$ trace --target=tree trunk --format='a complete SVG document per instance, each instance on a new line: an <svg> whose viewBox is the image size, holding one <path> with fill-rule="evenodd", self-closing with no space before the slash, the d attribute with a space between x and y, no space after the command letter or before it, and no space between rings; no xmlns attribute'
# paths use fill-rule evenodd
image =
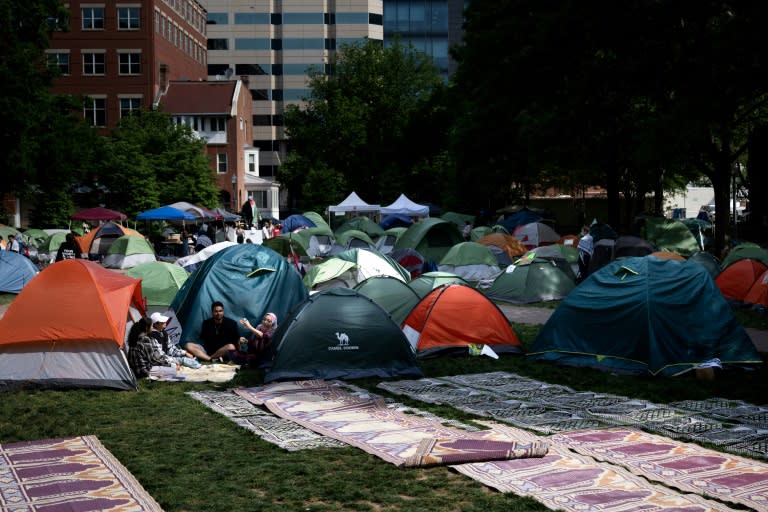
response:
<svg viewBox="0 0 768 512"><path fill-rule="evenodd" d="M730 231L730 218L729 214L731 170L730 161L726 158L719 158L715 165L716 167L713 173L709 176L714 190L715 200L715 255L720 258L726 246L726 236Z"/></svg>
<svg viewBox="0 0 768 512"><path fill-rule="evenodd" d="M765 203L764 192L768 187L768 126L764 125L754 129L749 138L749 159L747 165L747 169L749 192L749 217L748 224L751 235L748 239L758 242L765 242L766 227L768 227L768 208Z"/></svg>

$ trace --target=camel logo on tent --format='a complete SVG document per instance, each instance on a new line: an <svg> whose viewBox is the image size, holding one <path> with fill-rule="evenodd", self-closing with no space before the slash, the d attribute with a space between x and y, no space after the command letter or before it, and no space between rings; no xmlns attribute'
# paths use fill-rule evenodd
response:
<svg viewBox="0 0 768 512"><path fill-rule="evenodd" d="M335 334L338 344L327 347L329 351L335 351L358 350L359 346L349 344L350 340L348 334L343 332L336 332Z"/></svg>

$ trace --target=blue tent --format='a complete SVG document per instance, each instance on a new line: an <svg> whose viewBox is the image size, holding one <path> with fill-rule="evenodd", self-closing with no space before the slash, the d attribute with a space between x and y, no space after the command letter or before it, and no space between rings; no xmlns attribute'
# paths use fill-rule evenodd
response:
<svg viewBox="0 0 768 512"><path fill-rule="evenodd" d="M297 213L286 218L283 222L283 227L282 232L285 233L291 232L297 229L302 228L309 228L316 227L316 225L313 221L306 217Z"/></svg>
<svg viewBox="0 0 768 512"><path fill-rule="evenodd" d="M139 220L145 220L150 221L154 220L175 221L187 221L194 222L198 219L196 216L189 213L170 206L161 206L161 207L139 213L136 218Z"/></svg>
<svg viewBox="0 0 768 512"><path fill-rule="evenodd" d="M266 312L273 312L278 316L278 325L295 306L304 301L309 296L300 275L286 259L271 249L258 244L236 244L219 251L207 258L184 283L177 293L171 305L182 328L180 343L198 342L202 321L211 316L211 304L215 301L221 301L225 307L225 316L236 320L245 317L256 324ZM241 335L247 335L246 329L242 329Z"/></svg>
<svg viewBox="0 0 768 512"><path fill-rule="evenodd" d="M381 228L385 230L389 229L393 227L408 227L413 224L413 220L409 216L400 214L393 214L387 216L383 218L379 224Z"/></svg>
<svg viewBox="0 0 768 512"><path fill-rule="evenodd" d="M553 313L528 351L528 358L574 366L584 366L617 373L673 376L693 369L699 364L717 359L724 368L759 368L762 360L745 329L736 318L704 266L675 260L646 256L622 258L601 268L576 287Z"/></svg>
<svg viewBox="0 0 768 512"><path fill-rule="evenodd" d="M38 273L38 268L32 263L30 259L23 255L12 251L0 250L0 292L17 294L21 292L22 288Z"/></svg>

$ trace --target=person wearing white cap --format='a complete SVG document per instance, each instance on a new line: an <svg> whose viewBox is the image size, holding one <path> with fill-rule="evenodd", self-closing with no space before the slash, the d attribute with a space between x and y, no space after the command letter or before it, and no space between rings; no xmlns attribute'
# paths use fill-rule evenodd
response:
<svg viewBox="0 0 768 512"><path fill-rule="evenodd" d="M177 344L171 344L169 336L166 330L167 324L170 318L159 312L154 312L150 317L152 324L152 329L149 336L153 339L153 343L165 357L169 364L182 365L194 368L202 366L194 357L191 353L186 351Z"/></svg>

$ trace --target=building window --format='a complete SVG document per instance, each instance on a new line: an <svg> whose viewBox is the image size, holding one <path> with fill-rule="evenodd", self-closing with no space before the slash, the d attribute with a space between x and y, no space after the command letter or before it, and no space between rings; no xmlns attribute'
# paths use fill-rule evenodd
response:
<svg viewBox="0 0 768 512"><path fill-rule="evenodd" d="M270 115L252 115L252 122L253 126L271 126L271 119Z"/></svg>
<svg viewBox="0 0 768 512"><path fill-rule="evenodd" d="M208 39L207 44L207 50L228 50L228 39L224 38L219 39Z"/></svg>
<svg viewBox="0 0 768 512"><path fill-rule="evenodd" d="M210 76L225 75L227 70L230 66L227 64L207 64L207 74Z"/></svg>
<svg viewBox="0 0 768 512"><path fill-rule="evenodd" d="M270 49L270 38L235 38L235 50L266 50Z"/></svg>
<svg viewBox="0 0 768 512"><path fill-rule="evenodd" d="M131 115L139 113L141 109L141 98L119 98L120 114L121 118Z"/></svg>
<svg viewBox="0 0 768 512"><path fill-rule="evenodd" d="M106 101L105 98L86 98L84 106L84 117L87 123L92 126L101 127L106 126L106 109L105 105Z"/></svg>
<svg viewBox="0 0 768 512"><path fill-rule="evenodd" d="M336 13L335 23L339 25L344 24L356 24L363 25L368 24L369 20L369 14L366 12L347 12L345 13Z"/></svg>
<svg viewBox="0 0 768 512"><path fill-rule="evenodd" d="M117 7L118 19L118 30L136 30L140 29L140 7Z"/></svg>
<svg viewBox="0 0 768 512"><path fill-rule="evenodd" d="M218 153L217 156L217 169L218 173L226 173L227 171L227 154L225 153Z"/></svg>
<svg viewBox="0 0 768 512"><path fill-rule="evenodd" d="M256 161L256 155L252 154L248 154L248 172L252 173L256 173L258 169L257 170Z"/></svg>
<svg viewBox="0 0 768 512"><path fill-rule="evenodd" d="M207 24L211 24L228 25L228 12L209 12L207 15Z"/></svg>
<svg viewBox="0 0 768 512"><path fill-rule="evenodd" d="M83 75L105 75L105 57L104 53L101 52L97 53L82 53L83 65Z"/></svg>
<svg viewBox="0 0 768 512"><path fill-rule="evenodd" d="M69 53L48 53L47 55L49 68L58 70L59 75L70 75L70 58Z"/></svg>
<svg viewBox="0 0 768 512"><path fill-rule="evenodd" d="M141 53L133 52L129 52L125 53L119 53L119 75L137 75L141 73Z"/></svg>
<svg viewBox="0 0 768 512"><path fill-rule="evenodd" d="M270 24L270 13L253 13L235 12L234 15L234 20L235 24L267 25Z"/></svg>
<svg viewBox="0 0 768 512"><path fill-rule="evenodd" d="M270 64L235 64L235 73L238 75L264 75L269 74Z"/></svg>
<svg viewBox="0 0 768 512"><path fill-rule="evenodd" d="M287 50L322 50L324 47L324 40L321 38L284 38L282 41L282 49Z"/></svg>
<svg viewBox="0 0 768 512"><path fill-rule="evenodd" d="M82 30L104 30L104 7L81 7L82 25Z"/></svg>
<svg viewBox="0 0 768 512"><path fill-rule="evenodd" d="M222 117L214 117L210 119L210 126L212 132L226 132L226 119Z"/></svg>

